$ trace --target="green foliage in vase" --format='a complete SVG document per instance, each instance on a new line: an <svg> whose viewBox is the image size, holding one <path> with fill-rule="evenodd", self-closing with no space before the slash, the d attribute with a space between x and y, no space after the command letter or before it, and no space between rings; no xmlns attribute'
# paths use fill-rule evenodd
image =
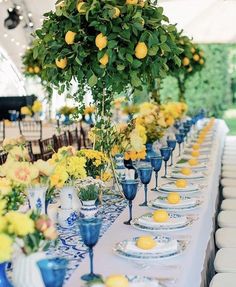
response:
<svg viewBox="0 0 236 287"><path fill-rule="evenodd" d="M58 112L63 115L68 116L74 113L75 113L76 109L74 107L64 106L60 108Z"/></svg>
<svg viewBox="0 0 236 287"><path fill-rule="evenodd" d="M90 185L89 185L85 187L80 188L78 194L79 197L81 201L85 201L96 200L98 198L99 194L99 190L98 186L94 185L96 184L92 184Z"/></svg>

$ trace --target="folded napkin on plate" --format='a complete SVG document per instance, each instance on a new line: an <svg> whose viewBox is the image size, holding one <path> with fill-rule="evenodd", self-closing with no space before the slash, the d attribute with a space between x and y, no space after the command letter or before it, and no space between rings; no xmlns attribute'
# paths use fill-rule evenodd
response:
<svg viewBox="0 0 236 287"><path fill-rule="evenodd" d="M162 200L157 198L153 203L155 205L161 207L175 208L175 207L179 208L184 207L188 207L196 205L196 199L194 198L187 198L181 199L179 203L177 204L171 204L167 202L169 201L165 200Z"/></svg>
<svg viewBox="0 0 236 287"><path fill-rule="evenodd" d="M186 216L184 216L173 218L175 217L169 218L169 220L165 222L155 222L152 217L147 216L143 216L138 219L139 224L141 224L145 226L154 227L159 227L157 226L166 227L176 227L181 226L186 224L187 220Z"/></svg>
<svg viewBox="0 0 236 287"><path fill-rule="evenodd" d="M198 189L197 186L193 185L189 185L184 188L179 188L174 184L164 184L166 185L162 185L160 188L161 190L168 191L178 191L182 192L195 191Z"/></svg>
<svg viewBox="0 0 236 287"><path fill-rule="evenodd" d="M157 245L153 248L149 250L144 250L136 246L136 242L132 241L128 241L126 245L126 252L133 253L140 253L140 252L148 254L149 253L155 254L158 253L168 253L172 252L177 251L178 247L178 244L176 239L174 239L167 242L158 242L157 240Z"/></svg>
<svg viewBox="0 0 236 287"><path fill-rule="evenodd" d="M193 173L189 175L185 175L181 173L172 173L171 177L175 178L186 179L195 179L202 178L204 177L202 173Z"/></svg>

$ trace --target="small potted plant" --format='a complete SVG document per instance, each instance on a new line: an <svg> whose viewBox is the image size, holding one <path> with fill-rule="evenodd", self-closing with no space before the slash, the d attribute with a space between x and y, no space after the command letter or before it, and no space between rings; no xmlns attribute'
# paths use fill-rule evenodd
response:
<svg viewBox="0 0 236 287"><path fill-rule="evenodd" d="M96 216L98 209L96 203L97 200L99 196L100 191L98 185L91 183L93 184L84 185L84 186L79 188L78 193L78 197L80 198L82 205L82 207L80 211L80 215L83 217L92 217Z"/></svg>

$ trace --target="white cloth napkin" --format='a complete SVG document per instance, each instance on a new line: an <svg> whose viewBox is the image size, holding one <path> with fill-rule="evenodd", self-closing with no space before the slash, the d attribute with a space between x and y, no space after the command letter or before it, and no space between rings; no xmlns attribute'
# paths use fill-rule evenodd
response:
<svg viewBox="0 0 236 287"><path fill-rule="evenodd" d="M171 177L173 178L180 179L190 179L188 180L195 179L199 179L204 177L202 173L198 172L194 173L193 173L189 175L185 175L181 173L172 173Z"/></svg>
<svg viewBox="0 0 236 287"><path fill-rule="evenodd" d="M157 226L164 227L175 227L182 226L186 224L187 220L186 216L184 216L173 218L175 217L169 218L169 220L165 222L155 222L153 218L154 217L143 216L138 219L139 224L149 227L159 227Z"/></svg>
<svg viewBox="0 0 236 287"><path fill-rule="evenodd" d="M162 254L169 253L177 251L178 247L178 244L176 239L174 239L167 242L157 242L157 245L153 248L149 250L144 250L136 246L136 242L132 241L128 241L126 245L126 252L131 253L139 253L141 252L147 254Z"/></svg>
<svg viewBox="0 0 236 287"><path fill-rule="evenodd" d="M194 198L187 198L181 199L179 203L177 204L172 204L168 203L167 198L166 200L162 200L157 198L153 203L155 206L161 207L165 208L163 207L170 208L179 208L190 207L196 205L196 199Z"/></svg>

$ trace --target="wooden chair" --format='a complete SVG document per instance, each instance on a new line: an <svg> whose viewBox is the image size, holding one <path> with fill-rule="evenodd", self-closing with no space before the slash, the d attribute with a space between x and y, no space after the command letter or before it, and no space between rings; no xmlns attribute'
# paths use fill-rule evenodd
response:
<svg viewBox="0 0 236 287"><path fill-rule="evenodd" d="M68 130L67 133L68 133L68 137L69 145L74 146L79 150L81 149L81 136L78 132L78 131L77 127L76 129L72 131Z"/></svg>
<svg viewBox="0 0 236 287"><path fill-rule="evenodd" d="M64 146L68 146L69 144L68 138L67 137L67 133L65 132L61 134L54 137L55 143L55 149L56 151L60 148Z"/></svg>
<svg viewBox="0 0 236 287"><path fill-rule="evenodd" d="M8 153L3 151L1 151L0 154L0 165L2 165L6 162Z"/></svg>
<svg viewBox="0 0 236 287"><path fill-rule="evenodd" d="M5 138L5 121L3 120L1 121L0 122L0 141L3 141Z"/></svg>
<svg viewBox="0 0 236 287"><path fill-rule="evenodd" d="M54 134L52 138L50 138L38 141L40 149L40 155L41 159L46 160L50 159L55 151L57 151L57 145L56 147L57 142L56 137Z"/></svg>
<svg viewBox="0 0 236 287"><path fill-rule="evenodd" d="M19 130L21 135L22 135L27 139L25 140L29 140L29 141L42 139L42 122L40 121L18 121Z"/></svg>
<svg viewBox="0 0 236 287"><path fill-rule="evenodd" d="M81 147L84 148L91 148L92 146L92 144L88 137L88 134L84 128L82 124L82 122L80 122L80 126L81 142Z"/></svg>

